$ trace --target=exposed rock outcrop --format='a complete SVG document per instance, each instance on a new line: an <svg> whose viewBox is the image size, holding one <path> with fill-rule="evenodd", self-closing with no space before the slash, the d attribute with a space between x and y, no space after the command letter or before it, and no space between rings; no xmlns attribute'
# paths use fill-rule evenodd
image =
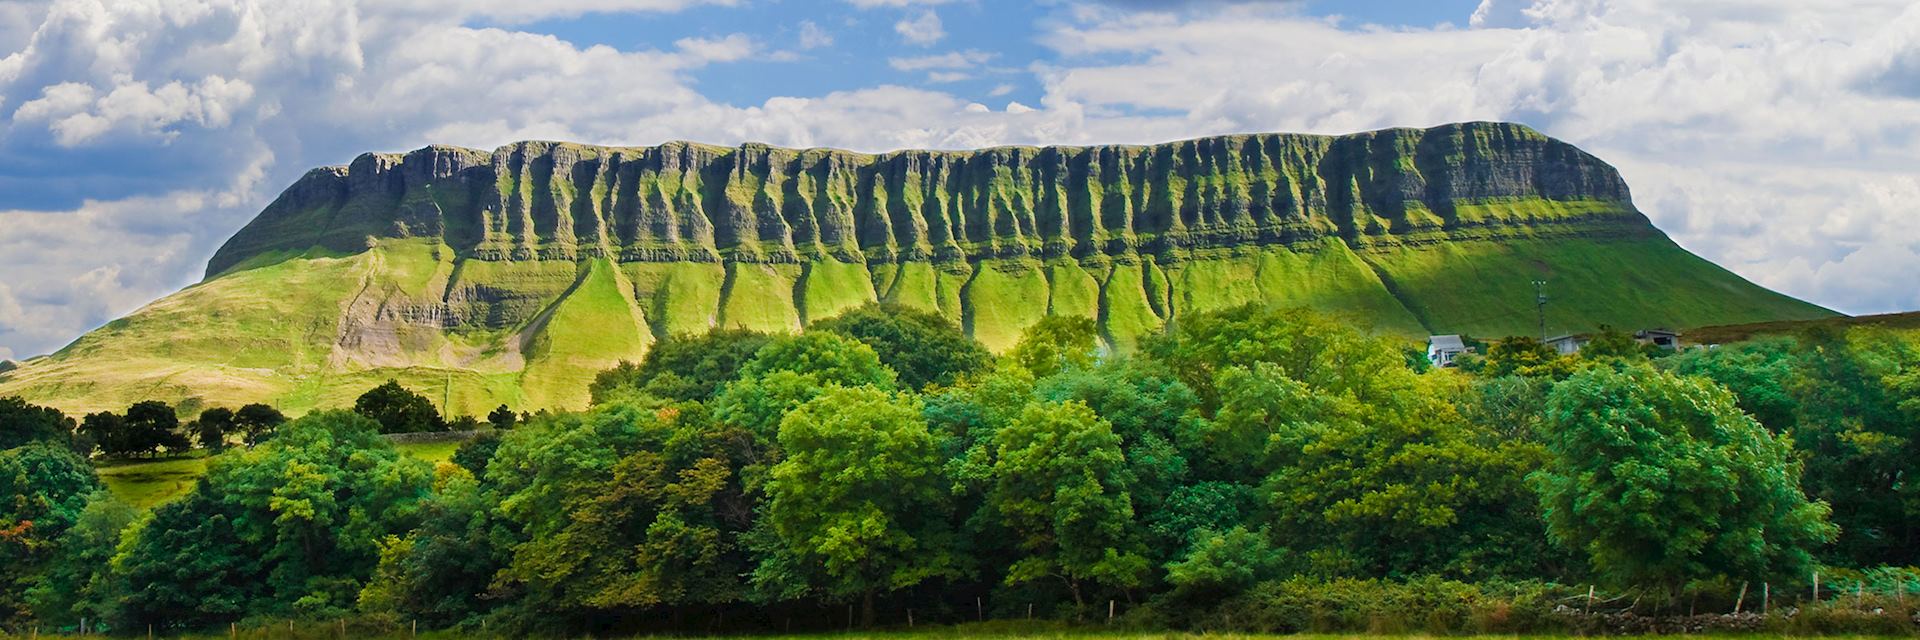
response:
<svg viewBox="0 0 1920 640"><path fill-rule="evenodd" d="M1612 234L1650 230L1616 171L1593 156L1517 124L1467 123L1422 130L1396 129L1343 136L1268 134L1211 137L1150 146L1004 147L972 151L899 151L872 155L825 149L793 150L758 144L724 147L677 142L639 149L523 141L490 152L435 145L404 154L365 154L347 166L311 170L225 245L208 265L209 277L274 251L359 251L371 238L440 237L463 257L491 260L571 260L605 256L621 262L728 261L790 263L831 256L845 262L972 261L989 258L1166 255L1186 249L1257 244L1289 244L1335 236L1359 243L1476 227L1552 223ZM1486 216L1479 205L1541 200L1571 206L1578 215L1551 218Z"/></svg>

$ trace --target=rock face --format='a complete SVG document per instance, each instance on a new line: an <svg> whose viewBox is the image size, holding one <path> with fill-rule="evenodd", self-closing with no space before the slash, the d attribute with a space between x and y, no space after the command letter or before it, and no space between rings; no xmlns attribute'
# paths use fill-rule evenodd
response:
<svg viewBox="0 0 1920 640"><path fill-rule="evenodd" d="M620 262L705 262L798 263L827 256L845 262L958 262L1015 258L1167 256L1189 249L1310 242L1327 236L1367 244L1427 232L1545 222L1538 215L1486 216L1485 206L1535 200L1580 207L1580 214L1561 221L1588 231L1649 233L1617 172L1591 155L1517 124L1472 123L1421 130L1399 129L1336 137L1281 134L1212 137L1151 146L1007 147L964 152L904 151L872 155L833 150L792 150L753 144L730 148L677 142L641 149L526 141L487 152L436 145L404 154L363 154L349 165L312 170L227 243L209 263L208 276L218 275L262 253L316 248L353 253L366 247L369 238L439 237L461 257L492 261L612 258Z"/></svg>
<svg viewBox="0 0 1920 640"><path fill-rule="evenodd" d="M1051 314L1093 318L1109 348L1121 353L1183 315L1247 303L1313 307L1411 341L1436 332L1494 337L1537 332L1533 280L1548 281L1547 331L1696 326L1824 317L1831 312L1764 290L1679 248L1636 210L1618 173L1590 154L1516 124L1472 123L1335 136L1272 134L1213 137L1151 146L1025 147L876 153L677 143L637 149L526 141L489 152L436 145L404 154L372 154L306 174L224 245L209 263L207 279L0 376L0 395L19 395L71 411L118 410L137 400L162 399L193 406L268 401L290 412L347 405L366 389L393 377L457 412L481 414L504 402L517 410L583 406L593 374L622 360L639 359L663 337L729 327L789 332L861 304L883 301L942 313L993 350L1006 350L1029 325Z"/></svg>

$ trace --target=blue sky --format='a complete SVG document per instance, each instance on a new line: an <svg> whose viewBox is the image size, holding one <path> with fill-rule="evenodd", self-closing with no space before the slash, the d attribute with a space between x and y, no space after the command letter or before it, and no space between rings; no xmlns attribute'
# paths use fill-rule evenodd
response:
<svg viewBox="0 0 1920 640"><path fill-rule="evenodd" d="M211 252L302 172L373 150L398 151L438 142L484 148L530 138L636 145L679 139L879 150L1017 144L1142 143L1245 130L1333 133L1468 120L1517 120L1594 152L1623 170L1640 208L1684 246L1764 285L1850 313L1920 309L1920 291L1905 275L1920 268L1920 225L1912 222L1920 184L1920 3L1913 0L1437 0L1264 2L1241 0L379 0L0 0L0 359L38 355L200 278Z"/></svg>
<svg viewBox="0 0 1920 640"><path fill-rule="evenodd" d="M1065 21L1075 5L1058 2L958 2L937 4L933 10L946 36L939 42L923 46L904 41L894 29L899 20L920 18L926 12L912 5L891 11L865 10L847 3L780 0L747 6L699 6L667 14L598 13L519 24L494 25L550 34L577 44L602 44L620 49L665 48L684 36L717 38L738 32L761 34L770 42L799 43L805 21L833 39L834 45L804 50L793 60L752 60L701 69L691 74L695 86L710 98L737 104L756 104L773 97L853 90L879 83L939 85L948 92L985 102L1014 100L1036 105L1044 90L1025 69L1032 64L1057 64L1062 57L1044 45L1043 23ZM1391 28L1428 27L1443 24L1465 27L1480 0L1364 0L1355 2L1301 2L1291 9L1304 17L1341 20L1352 26L1375 25ZM889 59L950 52L958 47L991 55L990 70L977 71L964 80L929 82L925 71L904 71L889 66ZM1120 7L1163 8L1195 3L1159 0L1109 2Z"/></svg>

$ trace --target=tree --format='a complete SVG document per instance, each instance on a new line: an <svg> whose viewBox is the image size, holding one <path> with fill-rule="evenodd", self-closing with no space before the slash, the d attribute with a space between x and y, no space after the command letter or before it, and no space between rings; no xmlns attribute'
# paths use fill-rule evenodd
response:
<svg viewBox="0 0 1920 640"><path fill-rule="evenodd" d="M0 398L0 450L9 449L40 441L52 442L71 446L74 442L75 422L56 409L33 405L18 397Z"/></svg>
<svg viewBox="0 0 1920 640"><path fill-rule="evenodd" d="M203 410L194 424L194 433L201 447L213 451L224 450L227 446L227 435L236 431L234 413L231 409L216 407Z"/></svg>
<svg viewBox="0 0 1920 640"><path fill-rule="evenodd" d="M845 335L872 347L884 364L898 373L901 386L908 389L920 389L930 384L952 385L963 376L984 371L993 365L992 355L983 345L969 337L955 324L942 315L909 307L889 304L869 304L828 319L813 323L809 329Z"/></svg>
<svg viewBox="0 0 1920 640"><path fill-rule="evenodd" d="M117 560L129 585L122 610L124 624L169 629L194 629L223 624L249 615L337 616L349 610L379 561L382 541L417 527L420 502L428 493L434 476L430 464L401 454L377 432L380 425L355 413L325 410L285 424L273 439L252 449L215 457L192 493L157 508L149 521L123 548Z"/></svg>
<svg viewBox="0 0 1920 640"><path fill-rule="evenodd" d="M1203 506L1199 503L1168 504L1168 500L1197 474L1190 456L1201 442L1207 423L1198 410L1198 395L1155 362L1133 359L1104 362L1089 369L1070 369L1041 381L1033 395L1048 402L1080 401L1109 423L1120 440L1131 482L1129 488L1135 511L1156 523L1205 518L1200 514L1181 512L1181 508ZM1148 526L1153 535L1145 541L1156 566L1176 558L1187 543L1191 530L1174 532L1161 527ZM1198 474L1214 479L1222 476L1204 471Z"/></svg>
<svg viewBox="0 0 1920 640"><path fill-rule="evenodd" d="M722 387L739 377L739 369L773 338L767 334L743 329L716 329L700 336L670 336L651 346L642 364L623 363L598 375L589 389L594 404L606 402L623 393L643 393L667 400L704 401L713 397Z"/></svg>
<svg viewBox="0 0 1920 640"><path fill-rule="evenodd" d="M1796 425L1799 402L1795 395L1796 377L1802 375L1802 361L1796 353L1796 340L1786 337L1759 339L1707 349L1691 349L1660 360L1660 366L1681 375L1705 377L1733 392L1739 407L1774 433L1784 433Z"/></svg>
<svg viewBox="0 0 1920 640"><path fill-rule="evenodd" d="M1479 377L1471 380L1455 401L1461 416L1477 427L1509 440L1531 441L1536 439L1545 413L1546 400L1554 384L1551 379L1520 376L1506 376L1493 378Z"/></svg>
<svg viewBox="0 0 1920 640"><path fill-rule="evenodd" d="M1624 360L1646 360L1649 352L1633 336L1604 324L1600 331L1593 335L1579 350L1579 359L1591 361Z"/></svg>
<svg viewBox="0 0 1920 640"><path fill-rule="evenodd" d="M477 478L485 477L487 466L502 442L502 436L497 432L480 435L464 442L458 446L449 461L467 470Z"/></svg>
<svg viewBox="0 0 1920 640"><path fill-rule="evenodd" d="M774 372L785 371L808 376L821 383L848 386L868 385L883 389L894 389L897 374L883 364L872 347L839 334L816 331L810 331L799 335L779 337L766 344L739 370L742 379L764 376Z"/></svg>
<svg viewBox="0 0 1920 640"><path fill-rule="evenodd" d="M1787 380L1794 407L1794 426L1788 432L1807 459L1806 487L1811 496L1830 505L1841 534L1832 551L1837 560L1859 565L1879 564L1908 565L1920 562L1920 473L1920 415L1912 411L1920 395L1907 379L1920 369L1920 345L1912 338L1873 328L1837 330L1817 326L1800 334L1795 351L1795 373Z"/></svg>
<svg viewBox="0 0 1920 640"><path fill-rule="evenodd" d="M1223 533L1202 530L1197 533L1197 541L1181 560L1168 565L1167 581L1174 587L1172 596L1176 601L1210 606L1238 595L1259 583L1284 577L1287 557L1286 551L1272 545L1270 535L1263 531L1250 531L1243 527L1235 527Z"/></svg>
<svg viewBox="0 0 1920 640"><path fill-rule="evenodd" d="M0 451L0 625L9 624L25 614L24 594L56 548L56 542L78 518L91 494L100 489L101 485L91 465L74 453L64 443L37 442Z"/></svg>
<svg viewBox="0 0 1920 640"><path fill-rule="evenodd" d="M1135 535L1129 476L1119 437L1108 423L1083 404L1072 402L1029 405L1015 422L995 433L994 485L986 500L995 515L1015 536L1023 556L1008 569L1008 584L1057 579L1065 586L1077 605L1085 606L1085 587L1090 584L1120 588L1138 586L1149 568L1140 543Z"/></svg>
<svg viewBox="0 0 1920 640"><path fill-rule="evenodd" d="M126 593L124 580L112 570L111 562L122 539L122 533L140 516L136 510L114 498L108 491L100 490L90 496L75 522L60 538L45 570L25 595L36 620L54 626L76 626L83 619L98 621L118 617L118 602Z"/></svg>
<svg viewBox="0 0 1920 640"><path fill-rule="evenodd" d="M1642 365L1619 370L1599 367L1576 374L1556 387L1549 400L1545 439L1551 455L1546 466L1533 476L1552 540L1586 555L1596 573L1617 587L1652 586L1671 596L1692 581L1722 578L1742 580L1801 576L1813 566L1811 551L1836 536L1825 504L1808 501L1799 488L1801 466L1787 441L1773 436L1737 408L1730 392L1708 381L1657 371Z"/></svg>
<svg viewBox="0 0 1920 640"><path fill-rule="evenodd" d="M1467 577L1491 575L1534 575L1546 555L1532 499L1522 478L1539 463L1539 446L1474 429L1445 400L1453 395L1442 386L1458 378L1450 375L1417 376L1407 368L1368 366L1397 359L1391 348L1381 344L1369 357L1354 357L1349 375L1372 369L1371 402L1295 379L1271 362L1224 371L1218 384L1223 404L1215 421L1219 435L1212 446L1227 448L1215 456L1246 477L1260 477L1273 534L1307 556L1317 573L1386 577L1441 573ZM1244 448L1258 453L1231 454Z"/></svg>
<svg viewBox="0 0 1920 640"><path fill-rule="evenodd" d="M505 404L501 404L487 416L488 422L494 429L503 431L512 429L515 425L517 421L517 415L512 411Z"/></svg>
<svg viewBox="0 0 1920 640"><path fill-rule="evenodd" d="M1480 374L1491 377L1499 377L1513 375L1559 379L1566 377L1572 370L1572 362L1547 345L1532 337L1520 336L1511 336L1500 340L1489 348Z"/></svg>
<svg viewBox="0 0 1920 640"><path fill-rule="evenodd" d="M132 452L123 416L109 412L97 412L85 416L79 426L78 431L86 441L92 443L103 455L112 456L126 455Z"/></svg>
<svg viewBox="0 0 1920 640"><path fill-rule="evenodd" d="M771 341L740 370L741 378L730 384L712 403L715 420L751 433L760 450L774 447L780 422L788 413L834 386L868 386L888 390L893 389L895 374L881 363L871 347L838 334L822 332L808 332Z"/></svg>
<svg viewBox="0 0 1920 640"><path fill-rule="evenodd" d="M283 413L268 405L256 403L242 406L234 415L235 428L244 435L246 443L250 446L256 445L271 437L275 430L288 420Z"/></svg>
<svg viewBox="0 0 1920 640"><path fill-rule="evenodd" d="M955 541L947 526L948 500L936 445L915 401L870 387L834 388L790 413L781 423L778 440L787 456L772 468L760 525L766 529L756 538L760 561L752 576L758 588L777 597L814 593L827 598L860 600L864 624L873 624L875 594L910 587L928 579L954 573L957 560L951 552Z"/></svg>
<svg viewBox="0 0 1920 640"><path fill-rule="evenodd" d="M1044 378L1064 370L1090 368L1100 355L1100 338L1097 326L1091 318L1080 316L1047 316L1024 331L1021 338L1008 355L1011 360L1032 372L1036 378Z"/></svg>
<svg viewBox="0 0 1920 640"><path fill-rule="evenodd" d="M447 430L447 424L428 398L405 388L395 380L391 380L370 390L356 399L354 412L374 420L380 424L380 433L405 433L443 431Z"/></svg>
<svg viewBox="0 0 1920 640"><path fill-rule="evenodd" d="M126 434L127 453L145 453L151 455L164 448L171 452L179 452L190 448L191 444L186 435L180 431L180 423L174 409L165 402L150 400L137 403L128 408L125 414L123 428Z"/></svg>
<svg viewBox="0 0 1920 640"><path fill-rule="evenodd" d="M1184 316L1167 334L1146 339L1142 346L1143 354L1167 366L1178 379L1195 391L1207 411L1218 407L1219 393L1215 386L1220 371L1236 366L1247 367L1263 362L1275 365L1286 377L1330 392L1352 394L1362 403L1381 402L1402 391L1398 377L1380 378L1379 372L1407 369L1396 345L1365 335L1345 324L1305 309L1275 309L1253 305ZM1396 384L1380 384L1389 379Z"/></svg>
<svg viewBox="0 0 1920 640"><path fill-rule="evenodd" d="M492 608L511 606L514 601L500 602L488 599L491 582L509 560L511 530L498 514L499 497L463 469L443 469L436 477L432 494L420 503L420 524L403 535L390 535L381 541L378 565L356 598L359 611L381 614L400 614L433 626L473 625Z"/></svg>

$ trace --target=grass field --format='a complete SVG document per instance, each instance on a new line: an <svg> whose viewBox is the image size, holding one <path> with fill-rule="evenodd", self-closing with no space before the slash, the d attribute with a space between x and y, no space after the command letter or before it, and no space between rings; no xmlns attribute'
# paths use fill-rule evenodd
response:
<svg viewBox="0 0 1920 640"><path fill-rule="evenodd" d="M196 456L147 460L113 460L99 463L97 471L106 487L117 498L140 510L147 510L179 497L192 490L197 479L205 473L208 457ZM448 460L462 443L458 441L409 443L395 445L401 452L419 459L435 463Z"/></svg>
<svg viewBox="0 0 1920 640"><path fill-rule="evenodd" d="M196 480L205 473L207 457L184 457L146 461L136 460L103 462L97 469L99 476L110 492L120 500L140 510L147 510L185 494L192 489Z"/></svg>
<svg viewBox="0 0 1920 640"><path fill-rule="evenodd" d="M1689 344L1728 344L1764 335L1791 335L1806 329L1818 326L1837 328L1866 327L1879 327L1891 330L1920 332L1920 312L1901 313L1829 318L1814 320L1769 322L1733 325L1725 325L1691 328L1683 333L1682 340Z"/></svg>
<svg viewBox="0 0 1920 640"><path fill-rule="evenodd" d="M1507 640L1565 640L1581 637L1570 635L1459 635L1437 636L1418 634L1304 634L1286 635L1204 632L1107 631L1102 629L1045 624L1012 625L988 623L954 626L923 625L919 628L806 634L679 635L670 636L687 640L701 639L752 638L756 640L887 640L910 639L967 640L1007 639L1056 640L1254 640L1274 639L1303 640L1356 640L1386 638L1405 640L1496 638ZM230 632L176 636L156 635L190 640L255 639L332 640L344 637L338 627L300 623L291 629L275 624L237 628ZM347 627L345 637L361 639L406 639L421 638L433 640L480 639L489 640L519 636L473 632L420 630L416 634L403 625L381 625L387 628L358 625ZM1757 640L1803 638L1808 636L1754 633L1750 634L1711 634L1715 638ZM1817 637L1846 640L1880 637L1855 635L1826 635ZM67 635L62 638L114 638L127 636ZM1643 636L1644 637L1701 637L1697 635ZM0 631L0 638L23 638L28 636L9 636ZM578 636L608 639L624 636ZM637 638L663 637L648 635L624 637Z"/></svg>

